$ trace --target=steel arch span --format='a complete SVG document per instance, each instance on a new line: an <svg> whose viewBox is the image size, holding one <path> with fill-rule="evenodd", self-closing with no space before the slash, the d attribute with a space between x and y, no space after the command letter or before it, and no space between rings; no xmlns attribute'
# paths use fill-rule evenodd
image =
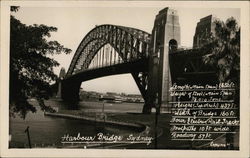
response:
<svg viewBox="0 0 250 158"><path fill-rule="evenodd" d="M62 81L62 88L61 95L64 100L72 102L79 100L79 89L82 81L84 81L100 77L117 74L127 73L131 73L144 99L146 99L147 81L147 62L149 54L149 47L151 38L149 33L138 29L128 27L112 25L100 25L91 30L83 39L79 45L74 55L68 70L65 77Z"/></svg>
<svg viewBox="0 0 250 158"><path fill-rule="evenodd" d="M88 69L90 64L94 57L97 53L104 45L108 44L112 46L122 59L125 63L126 62L137 60L148 57L150 40L150 34L144 31L137 29L128 27L112 25L100 25L91 30L83 39L79 45L76 51L66 75L68 77L80 72Z"/></svg>

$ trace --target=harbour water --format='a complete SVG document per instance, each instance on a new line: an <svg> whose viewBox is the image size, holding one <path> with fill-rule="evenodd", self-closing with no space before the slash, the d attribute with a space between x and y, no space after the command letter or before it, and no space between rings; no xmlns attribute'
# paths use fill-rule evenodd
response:
<svg viewBox="0 0 250 158"><path fill-rule="evenodd" d="M75 136L79 133L86 136L91 135L95 135L100 132L105 133L123 135L121 134L132 133L127 129L121 129L114 127L107 127L105 128L99 125L91 124L87 122L79 120L59 118L46 116L44 115L43 111L39 110L39 106L36 106L38 112L34 113L28 113L25 120L24 120L17 116L14 118L10 118L10 131L9 131L11 139L9 146L11 148L29 148L27 132L24 132L29 125L29 131L31 143L31 147L44 148L59 148L70 147L60 142L63 136L68 135L66 134ZM79 107L79 111L86 112L101 112L104 105L104 112L115 113L137 112L141 112L143 104L129 103L116 104L99 102L80 102ZM58 110L68 108L61 105L59 101L50 101L45 102ZM36 104L34 100L34 104Z"/></svg>

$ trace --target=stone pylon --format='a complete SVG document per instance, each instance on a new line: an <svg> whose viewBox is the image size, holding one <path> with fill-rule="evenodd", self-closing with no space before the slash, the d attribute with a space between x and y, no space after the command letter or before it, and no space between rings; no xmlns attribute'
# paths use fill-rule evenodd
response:
<svg viewBox="0 0 250 158"><path fill-rule="evenodd" d="M151 47L149 59L149 67L148 88L147 95L148 99L144 106L143 113L150 113L152 107L169 107L168 102L172 100L169 94L169 89L172 84L171 80L169 60L169 53L174 53L180 43L180 33L179 18L176 10L166 8L158 12L160 13L155 17L154 27L152 31Z"/></svg>
<svg viewBox="0 0 250 158"><path fill-rule="evenodd" d="M58 82L58 89L56 97L62 99L62 81L64 78L66 74L65 68L63 67L62 67L59 74L59 78L57 82Z"/></svg>

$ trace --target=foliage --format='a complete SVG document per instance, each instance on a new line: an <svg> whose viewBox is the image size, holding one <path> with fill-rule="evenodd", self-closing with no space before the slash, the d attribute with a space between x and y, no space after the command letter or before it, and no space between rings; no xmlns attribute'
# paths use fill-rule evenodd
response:
<svg viewBox="0 0 250 158"><path fill-rule="evenodd" d="M53 71L53 66L59 66L59 63L53 59L46 56L63 53L69 54L71 50L65 47L56 41L48 41L47 39L51 36L51 32L56 32L57 28L41 24L41 25L34 24L29 26L22 23L11 14L10 23L10 93L10 115L12 116L16 113L20 114L23 119L29 111L35 112L36 108L28 102L28 98L36 98L42 110L47 110L53 111L51 107L44 104L44 99L48 99L52 92L49 84L57 78ZM20 7L11 7L11 11L17 12Z"/></svg>
<svg viewBox="0 0 250 158"><path fill-rule="evenodd" d="M18 11L20 7L18 6L11 6L10 9L12 12L17 12Z"/></svg>
<svg viewBox="0 0 250 158"><path fill-rule="evenodd" d="M237 23L235 19L232 17L228 19L227 19L225 23L222 21L218 21L220 20L215 21L215 33L207 39L207 44L202 48L204 48L210 52L209 54L204 56L204 63L212 66L216 69L219 82L232 82L235 84L236 92L235 98L235 102L239 103L239 96L240 90L239 92L240 82L240 28Z"/></svg>
<svg viewBox="0 0 250 158"><path fill-rule="evenodd" d="M205 63L213 66L216 67L217 72L218 76L218 80L221 82L233 82L237 85L239 85L240 71L240 28L237 23L235 19L231 16L225 23L222 21L218 21L220 20L215 21L215 31L214 35L207 39L207 45L203 46L211 53L203 57Z"/></svg>

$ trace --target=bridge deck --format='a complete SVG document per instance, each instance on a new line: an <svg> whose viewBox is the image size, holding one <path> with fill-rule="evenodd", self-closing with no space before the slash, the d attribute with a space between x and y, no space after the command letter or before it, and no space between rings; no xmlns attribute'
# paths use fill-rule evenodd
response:
<svg viewBox="0 0 250 158"><path fill-rule="evenodd" d="M147 63L149 63L145 61L148 59L141 59L132 62L122 63L114 65L107 66L94 69L90 69L79 72L71 76L66 77L65 79L66 81L77 80L85 81L101 77L108 76L112 75L129 73L136 72L142 72L147 71L148 68Z"/></svg>

